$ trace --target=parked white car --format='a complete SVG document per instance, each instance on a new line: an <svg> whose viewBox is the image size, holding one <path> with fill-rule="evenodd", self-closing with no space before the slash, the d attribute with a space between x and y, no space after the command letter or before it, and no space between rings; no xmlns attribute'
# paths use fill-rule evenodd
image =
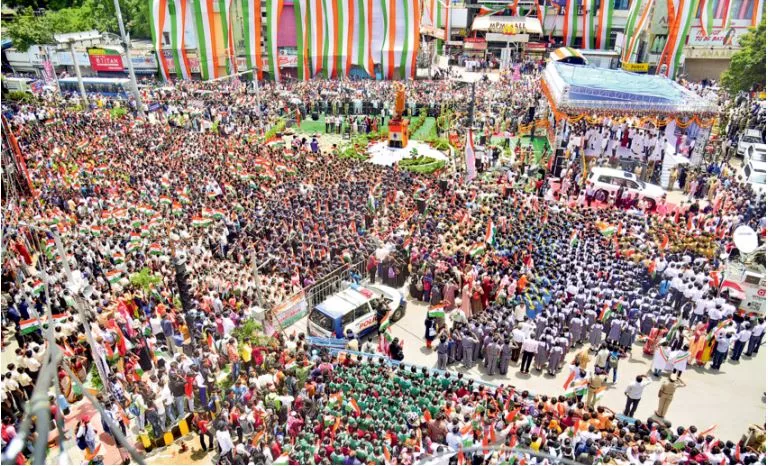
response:
<svg viewBox="0 0 768 466"><path fill-rule="evenodd" d="M759 194L765 192L766 184L766 168L768 164L764 161L750 160L745 163L743 170L744 179L751 185L753 191Z"/></svg>
<svg viewBox="0 0 768 466"><path fill-rule="evenodd" d="M737 155L750 157L751 158L755 152L762 152L764 159L765 157L766 149L766 145L763 140L763 136L759 130L753 129L748 129L740 136L737 148Z"/></svg>
<svg viewBox="0 0 768 466"><path fill-rule="evenodd" d="M596 190L595 195L595 199L602 202L608 199L610 194L618 191L621 187L633 194L637 194L642 198L651 203L654 207L666 193L664 189L657 185L646 183L637 179L635 174L621 170L605 167L594 167L591 171L589 179L594 185Z"/></svg>

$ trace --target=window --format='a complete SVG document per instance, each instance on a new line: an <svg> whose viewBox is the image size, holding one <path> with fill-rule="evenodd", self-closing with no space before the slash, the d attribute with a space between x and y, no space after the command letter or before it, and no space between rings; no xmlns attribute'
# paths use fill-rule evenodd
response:
<svg viewBox="0 0 768 466"><path fill-rule="evenodd" d="M354 321L356 317L356 313L355 310L352 310L343 315L342 320L342 327L344 327L348 325Z"/></svg>
<svg viewBox="0 0 768 466"><path fill-rule="evenodd" d="M632 189L637 189L640 187L635 182L628 180L624 180L624 183L625 187Z"/></svg>
<svg viewBox="0 0 768 466"><path fill-rule="evenodd" d="M602 175L598 177L598 182L611 184L612 178L608 176L604 175Z"/></svg>
<svg viewBox="0 0 768 466"><path fill-rule="evenodd" d="M333 331L332 319L315 308L309 315L309 321L316 325L322 329L328 331Z"/></svg>
<svg viewBox="0 0 768 466"><path fill-rule="evenodd" d="M745 279L745 283L748 284L755 285L759 285L761 280L762 279L758 276L750 275L746 275Z"/></svg>
<svg viewBox="0 0 768 466"><path fill-rule="evenodd" d="M614 9L617 10L627 10L629 7L629 0L614 0Z"/></svg>
<svg viewBox="0 0 768 466"><path fill-rule="evenodd" d="M355 319L355 320L363 318L371 313L371 309L367 302L366 304L363 305L357 308L354 313Z"/></svg>
<svg viewBox="0 0 768 466"><path fill-rule="evenodd" d="M611 50L615 48L618 32L611 32L609 38L608 49Z"/></svg>
<svg viewBox="0 0 768 466"><path fill-rule="evenodd" d="M171 44L170 32L169 34L169 32L163 32L162 38L163 37L162 42L163 40L163 45L167 45Z"/></svg>

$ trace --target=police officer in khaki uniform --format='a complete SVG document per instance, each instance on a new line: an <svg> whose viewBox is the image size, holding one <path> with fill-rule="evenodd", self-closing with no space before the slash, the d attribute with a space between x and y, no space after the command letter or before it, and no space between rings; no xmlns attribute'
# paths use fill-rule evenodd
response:
<svg viewBox="0 0 768 466"><path fill-rule="evenodd" d="M596 397L600 390L605 384L605 377L602 372L599 368L588 378L588 388L587 395L586 404L588 408L593 408L596 400Z"/></svg>
<svg viewBox="0 0 768 466"><path fill-rule="evenodd" d="M685 383L681 380L675 377L674 374L669 374L668 378L663 382L658 392L659 404L655 414L661 418L665 418L668 409L673 399L675 392L678 387L684 387Z"/></svg>

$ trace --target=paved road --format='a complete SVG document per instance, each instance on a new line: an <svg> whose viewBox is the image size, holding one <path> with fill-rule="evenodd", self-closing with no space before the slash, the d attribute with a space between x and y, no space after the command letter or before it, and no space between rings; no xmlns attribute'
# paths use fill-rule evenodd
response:
<svg viewBox="0 0 768 466"><path fill-rule="evenodd" d="M762 398L766 384L766 351L764 347L759 354L752 358L743 357L739 363L727 361L717 373L707 369L689 367L682 377L687 386L678 390L669 410L667 419L675 425L694 425L702 429L717 423L716 435L725 439L738 440L749 425L754 423L762 425L765 421L765 404ZM409 299L405 316L391 328L393 335L404 341L405 362L428 367L435 367L437 359L436 354L425 347L423 336L427 305ZM541 375L534 371L527 375L519 373L519 364L511 367L507 376L487 376L476 366L468 370L461 365L453 365L449 370L463 372L466 376L494 384L512 385L538 393L560 395L564 391L562 387L567 375L567 370L563 370L555 376ZM651 358L642 354L642 345L634 345L629 358L620 360L617 385L608 387L600 403L617 412L622 412L625 402L624 389L637 375L646 373L650 370ZM652 415L657 406L659 379L653 379L652 384L647 387L636 413L637 418L645 419ZM306 318L291 326L288 331L306 332ZM579 349L570 352L566 360L573 357Z"/></svg>

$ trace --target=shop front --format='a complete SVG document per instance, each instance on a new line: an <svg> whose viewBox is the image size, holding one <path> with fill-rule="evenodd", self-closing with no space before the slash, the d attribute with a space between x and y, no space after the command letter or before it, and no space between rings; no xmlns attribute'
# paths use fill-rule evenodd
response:
<svg viewBox="0 0 768 466"><path fill-rule="evenodd" d="M471 29L476 34L484 36L487 55L492 56L499 60L502 68L523 58L528 51L527 45L538 42L542 33L541 21L534 17L512 16L481 16L474 19Z"/></svg>

